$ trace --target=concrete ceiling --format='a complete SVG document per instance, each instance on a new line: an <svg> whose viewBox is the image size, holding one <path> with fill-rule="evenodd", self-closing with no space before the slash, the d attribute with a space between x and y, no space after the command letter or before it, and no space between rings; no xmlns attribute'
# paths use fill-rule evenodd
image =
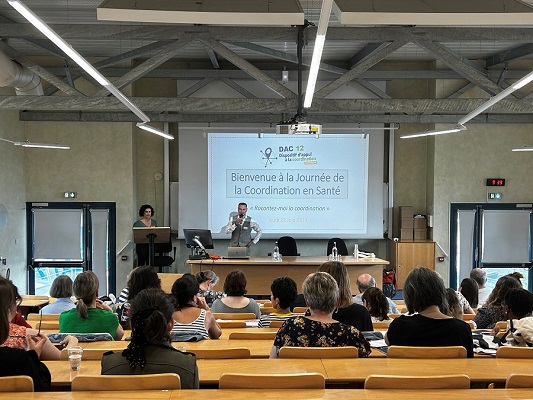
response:
<svg viewBox="0 0 533 400"><path fill-rule="evenodd" d="M24 3L37 14L120 88L127 87L139 79L153 77L196 81L194 85L178 97L132 97L133 101L155 121L258 122L276 123L284 116L297 111L297 94L280 83L282 69L297 70L297 27L227 26L98 21L96 13L101 0L28 0ZM486 100L529 72L533 51L533 27L499 26L343 26L332 12L319 79L329 83L317 90L309 116L320 116L320 122L453 123ZM0 96L0 109L20 110L22 120L57 120L136 121L136 117L99 87L96 93L85 93L76 80L79 76L91 79L6 3L0 0L0 50L16 61L32 70L48 83L44 96ZM407 98L403 95L392 97L382 91L377 81L404 82L411 79L456 80L461 84L445 98ZM472 122L533 122L533 103L528 96L531 89L527 86ZM203 99L187 97L215 81L222 81L242 94L241 99ZM355 82L369 92L374 98L339 100L329 98L335 91L350 82ZM272 98L257 98L237 83L252 78L273 90ZM299 0L306 19L318 23L321 1ZM304 29L305 45L303 52L303 65L309 65L316 28L311 26ZM528 1L520 1L522 7L532 8ZM305 83L307 70L304 66L303 78Z"/></svg>

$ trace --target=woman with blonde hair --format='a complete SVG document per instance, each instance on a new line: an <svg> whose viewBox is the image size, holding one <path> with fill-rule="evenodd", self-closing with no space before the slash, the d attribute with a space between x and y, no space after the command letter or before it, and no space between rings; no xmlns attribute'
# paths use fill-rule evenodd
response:
<svg viewBox="0 0 533 400"><path fill-rule="evenodd" d="M332 318L345 324L353 326L361 331L373 331L371 317L367 309L362 305L354 303L350 287L350 279L345 265L339 261L330 261L321 265L318 270L320 272L327 272L334 278L337 283L339 290L339 294L337 306L333 314Z"/></svg>
<svg viewBox="0 0 533 400"><path fill-rule="evenodd" d="M77 275L74 281L73 288L74 294L78 300L76 308L62 313L59 318L59 324L60 332L73 333L109 333L115 340L119 340L123 337L124 332L118 321L117 315L112 312L111 308L99 299L97 297L99 285L98 277L91 271L85 271Z"/></svg>

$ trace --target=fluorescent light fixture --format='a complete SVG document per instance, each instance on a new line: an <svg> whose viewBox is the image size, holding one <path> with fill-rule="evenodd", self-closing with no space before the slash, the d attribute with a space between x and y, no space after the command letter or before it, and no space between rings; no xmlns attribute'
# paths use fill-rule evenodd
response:
<svg viewBox="0 0 533 400"><path fill-rule="evenodd" d="M465 130L467 128L461 125L457 126L452 128L444 129L440 129L423 132L403 135L402 134L401 138L413 138L438 135L449 133L454 133Z"/></svg>
<svg viewBox="0 0 533 400"><path fill-rule="evenodd" d="M533 81L533 71L528 74L513 84L512 87L516 90L520 89L521 88L526 85L532 81Z"/></svg>
<svg viewBox="0 0 533 400"><path fill-rule="evenodd" d="M101 85L105 88L127 107L131 111L140 119L144 122L150 122L149 117L144 113L134 104L117 88L84 58L67 42L62 38L24 4L18 0L7 0L9 4L64 52L75 62Z"/></svg>
<svg viewBox="0 0 533 400"><path fill-rule="evenodd" d="M136 126L144 130L155 134L163 137L167 139L172 140L174 139L174 136L168 134L163 131L148 125L147 126L145 121L141 123L137 123Z"/></svg>
<svg viewBox="0 0 533 400"><path fill-rule="evenodd" d="M522 146L524 147L513 148L512 151L515 152L528 152L533 151L533 146Z"/></svg>
<svg viewBox="0 0 533 400"><path fill-rule="evenodd" d="M70 146L57 143L56 144L50 143L38 143L26 141L13 141L6 139L0 138L0 140L14 144L16 146L18 146L30 148L40 148L59 149L70 150Z"/></svg>
<svg viewBox="0 0 533 400"><path fill-rule="evenodd" d="M303 107L307 108L311 107L312 102L320 65L327 30L333 2L333 0L323 0L317 31L310 69Z"/></svg>

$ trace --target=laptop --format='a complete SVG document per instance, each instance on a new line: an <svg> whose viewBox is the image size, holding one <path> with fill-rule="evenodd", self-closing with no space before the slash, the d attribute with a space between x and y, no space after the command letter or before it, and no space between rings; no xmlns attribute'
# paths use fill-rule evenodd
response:
<svg viewBox="0 0 533 400"><path fill-rule="evenodd" d="M230 259L249 259L249 257L247 253L247 247L228 247L228 254L227 258Z"/></svg>

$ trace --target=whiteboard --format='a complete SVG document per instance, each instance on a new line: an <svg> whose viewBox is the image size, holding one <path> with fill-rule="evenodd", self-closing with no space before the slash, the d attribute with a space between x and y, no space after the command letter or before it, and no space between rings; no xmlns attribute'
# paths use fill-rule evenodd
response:
<svg viewBox="0 0 533 400"><path fill-rule="evenodd" d="M482 210L482 221L481 236L482 240L481 263L530 263L530 220L531 210Z"/></svg>
<svg viewBox="0 0 533 400"><path fill-rule="evenodd" d="M31 209L34 215L32 228L34 234L33 253L35 261L83 261L83 210L79 209Z"/></svg>

